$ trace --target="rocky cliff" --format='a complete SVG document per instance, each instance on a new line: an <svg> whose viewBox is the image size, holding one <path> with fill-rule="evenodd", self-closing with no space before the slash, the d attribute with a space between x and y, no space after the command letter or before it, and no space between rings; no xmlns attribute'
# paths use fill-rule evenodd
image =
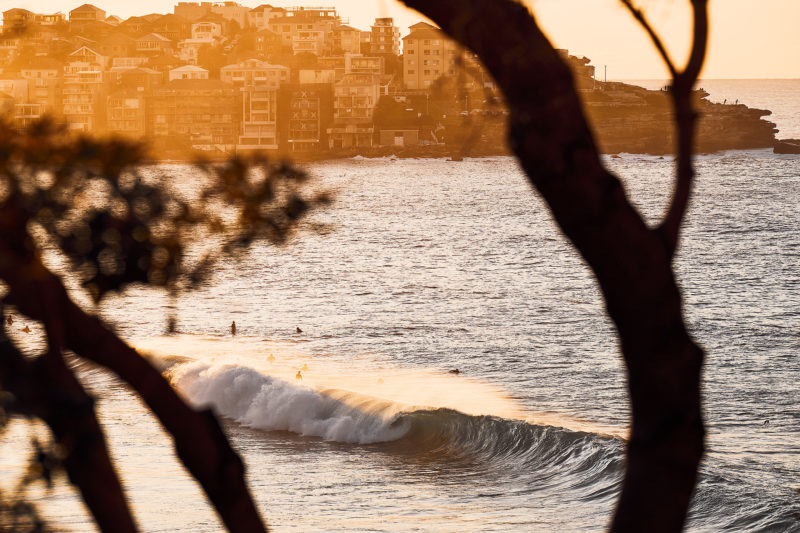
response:
<svg viewBox="0 0 800 533"><path fill-rule="evenodd" d="M665 154L674 152L674 128L670 98L667 90L649 90L636 86L616 82L610 83L596 82L593 89L580 91L586 111L598 142L603 153L617 153L621 152L659 154ZM774 124L761 118L772 113L767 110L753 109L741 104L736 105L713 103L707 100L708 93L700 89L695 91L696 106L699 116L696 151L700 153L710 153L724 150L770 148L775 145L777 131Z"/></svg>

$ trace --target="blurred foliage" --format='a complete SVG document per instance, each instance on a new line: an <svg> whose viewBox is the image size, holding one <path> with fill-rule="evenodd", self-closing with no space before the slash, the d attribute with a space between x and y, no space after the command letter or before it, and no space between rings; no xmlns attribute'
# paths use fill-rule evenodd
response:
<svg viewBox="0 0 800 533"><path fill-rule="evenodd" d="M331 201L328 193L315 191L308 175L288 164L270 161L262 155L234 156L222 162L200 160L180 165L163 165L149 158L145 144L119 138L99 139L69 131L66 126L46 117L21 129L0 116L0 268L0 279L12 292L19 273L34 277L40 256L57 252L69 261L57 273L77 276L96 303L109 293L137 284L166 288L173 296L203 284L221 259L240 257L258 240L281 246L298 228L305 214ZM31 438L28 466L14 490L0 493L0 533L48 530L35 507L28 501L27 488L42 480L48 488L62 468L63 452L51 444L45 444ZM30 398L18 398L8 390L22 390L26 357L5 334L6 318L0 302L0 385L0 436L10 422L7 414L42 417ZM169 317L170 329L174 328L175 317Z"/></svg>
<svg viewBox="0 0 800 533"><path fill-rule="evenodd" d="M20 131L7 122L0 122L0 238L22 253L37 253L35 241L29 237L33 226L43 229L49 244L63 252L96 302L110 291L118 291L133 283L165 287L173 291L195 287L205 280L215 262L224 256L240 254L259 238L275 244L284 243L310 209L330 202L327 193L307 193L309 176L285 163L273 163L261 155L236 156L224 162L195 161L190 170L201 177L191 183L191 191L176 189L176 173L187 173L187 167L164 166L148 161L145 145L122 139L99 139L71 134L65 126L45 118ZM212 238L219 246L192 264L184 259L188 246Z"/></svg>
<svg viewBox="0 0 800 533"><path fill-rule="evenodd" d="M61 455L52 444L44 446L35 437L30 439L31 456L28 461L26 473L18 480L15 489L10 492L0 491L0 533L43 533L55 530L48 526L36 507L27 497L27 491L30 486L39 481L44 481L48 489L52 487L54 476L62 472L61 463ZM4 436L11 420L7 409L13 400L13 395L0 390L0 439ZM0 337L4 337L3 342L7 340L4 333L0 333ZM2 330L4 324L0 324Z"/></svg>

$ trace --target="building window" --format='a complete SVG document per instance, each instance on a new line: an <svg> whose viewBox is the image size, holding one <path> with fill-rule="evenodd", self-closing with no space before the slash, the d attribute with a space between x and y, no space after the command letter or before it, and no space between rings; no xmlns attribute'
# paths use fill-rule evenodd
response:
<svg viewBox="0 0 800 533"><path fill-rule="evenodd" d="M415 70L414 69L410 69L409 71L408 69L408 74L411 75L415 74Z"/></svg>

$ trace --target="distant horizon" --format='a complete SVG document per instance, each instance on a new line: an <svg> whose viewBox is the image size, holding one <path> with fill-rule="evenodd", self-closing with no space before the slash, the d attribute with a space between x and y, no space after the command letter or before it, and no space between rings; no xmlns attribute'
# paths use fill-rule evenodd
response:
<svg viewBox="0 0 800 533"><path fill-rule="evenodd" d="M800 34L794 26L800 18L800 2L793 0L773 0L755 6L749 0L728 0L724 3L711 2L709 7L712 26L704 79L800 79ZM615 75L608 79L668 79L667 71L643 31L621 5L620 0L522 0L529 7L556 47L568 49L573 55L589 57L600 72L605 65L613 68ZM688 1L669 3L639 0L638 4L642 7L678 63L686 56L690 41ZM409 25L428 19L394 0L328 0L325 4L334 8L355 27L366 31L376 17L392 17L404 36ZM177 1L143 0L132 2L117 0L99 0L91 3L111 14L125 18L152 13L172 13ZM5 0L6 9L18 7L44 13L60 11L65 13L87 2L80 0ZM275 0L268 3L276 7L286 7L319 4L300 0ZM260 0L240 0L238 4L252 8L266 2Z"/></svg>

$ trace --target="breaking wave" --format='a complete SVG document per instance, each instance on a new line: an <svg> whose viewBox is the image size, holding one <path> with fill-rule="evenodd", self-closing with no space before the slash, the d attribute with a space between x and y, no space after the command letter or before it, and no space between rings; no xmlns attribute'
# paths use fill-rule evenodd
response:
<svg viewBox="0 0 800 533"><path fill-rule="evenodd" d="M562 468L568 463L571 470L578 469L589 484L593 475L615 477L621 470L623 440L619 438L485 415L468 415L453 409L412 406L340 389L317 390L298 381L294 383L240 365L194 362L179 365L169 370L168 375L172 382L192 404L211 406L221 415L249 427L272 431L285 431L342 443L369 444L385 443L385 448L415 455L438 456L450 459L475 459L487 464Z"/></svg>

